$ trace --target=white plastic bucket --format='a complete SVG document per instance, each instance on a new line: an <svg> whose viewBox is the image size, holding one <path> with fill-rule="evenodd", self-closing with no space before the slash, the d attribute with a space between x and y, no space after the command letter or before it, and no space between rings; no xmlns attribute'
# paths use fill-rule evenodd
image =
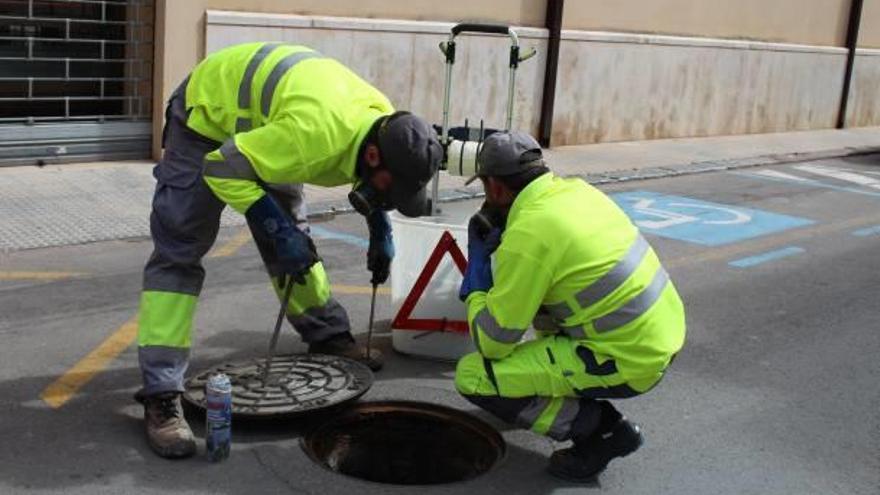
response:
<svg viewBox="0 0 880 495"><path fill-rule="evenodd" d="M392 213L391 218L396 252L391 271L392 306L397 314L410 293L444 232L450 232L466 258L467 232L466 224L473 207L466 208L446 206L443 216L425 217L415 219ZM429 319L455 321L466 321L466 307L458 298L462 275L449 253L445 253L410 315L410 319ZM455 360L468 353L474 352L475 348L468 334L449 331L436 331L406 328L395 328L392 324L392 344L394 349L402 353L445 360Z"/></svg>

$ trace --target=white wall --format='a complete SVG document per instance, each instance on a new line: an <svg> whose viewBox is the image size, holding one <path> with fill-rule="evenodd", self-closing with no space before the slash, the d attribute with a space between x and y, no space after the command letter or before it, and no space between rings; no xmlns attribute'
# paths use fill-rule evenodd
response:
<svg viewBox="0 0 880 495"><path fill-rule="evenodd" d="M557 87L552 141L554 145L629 140L754 133L834 127L846 58L845 49L728 40L576 31L563 31Z"/></svg>
<svg viewBox="0 0 880 495"><path fill-rule="evenodd" d="M215 11L207 13L206 53L226 46L247 41L281 41L307 45L342 62L385 93L397 108L410 110L439 125L442 119L445 62L437 44L447 39L452 23L358 19L283 15L251 14ZM509 41L507 37L462 35L457 38L458 50L454 69L453 96L450 117L450 124L461 125L466 117L478 124L480 118L484 118L488 127L503 127L507 94ZM537 132L545 62L547 30L537 28L517 28L521 46L536 46L540 54L522 64L517 74L514 120L514 127Z"/></svg>
<svg viewBox="0 0 880 495"><path fill-rule="evenodd" d="M847 125L853 127L880 126L880 49L858 49L854 65L851 83L847 114Z"/></svg>
<svg viewBox="0 0 880 495"><path fill-rule="evenodd" d="M845 48L702 38L563 30L552 137L552 145L833 128L836 120L846 58ZM303 43L340 60L386 93L398 108L411 110L436 123L441 123L445 63L437 45L447 38L452 23L208 11L205 24L206 53L235 43L258 40ZM454 81L451 123L460 126L467 117L474 123L485 117L488 127L503 127L507 84L508 40L502 36L460 36ZM540 110L548 31L538 28L518 28L522 47L537 46L540 55L524 63L517 75L514 127L536 133ZM864 51L857 62L849 120L859 126L880 125L880 98L877 90L880 72L880 51Z"/></svg>

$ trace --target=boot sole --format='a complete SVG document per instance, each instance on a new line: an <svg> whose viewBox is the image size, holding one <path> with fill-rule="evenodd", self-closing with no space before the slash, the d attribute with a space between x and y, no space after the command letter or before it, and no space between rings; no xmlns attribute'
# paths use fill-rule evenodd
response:
<svg viewBox="0 0 880 495"><path fill-rule="evenodd" d="M644 444L644 439L643 434L639 433L637 445L632 449L616 454L606 462L604 466L594 473L581 477L562 472L553 468L553 465L548 466L548 472L553 476L564 481L580 483L592 483L597 482L597 478L605 471L612 460L626 457L635 452Z"/></svg>
<svg viewBox="0 0 880 495"><path fill-rule="evenodd" d="M368 367L372 371L380 371L383 367L384 363L380 361L362 359L358 361L360 362Z"/></svg>
<svg viewBox="0 0 880 495"><path fill-rule="evenodd" d="M167 447L162 447L150 442L148 442L152 450L158 455L163 458L170 459L181 459L193 456L196 452L196 446L194 441L190 441L188 442L179 442Z"/></svg>

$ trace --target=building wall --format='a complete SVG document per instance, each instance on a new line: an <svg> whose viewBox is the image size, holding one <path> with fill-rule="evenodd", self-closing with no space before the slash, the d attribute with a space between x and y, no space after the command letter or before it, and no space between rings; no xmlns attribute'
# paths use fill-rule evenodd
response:
<svg viewBox="0 0 880 495"><path fill-rule="evenodd" d="M305 0L157 0L157 33L154 101L165 102L176 86L205 54L205 12L211 9L265 13L336 16L461 22L467 20L501 23L524 26L544 26L545 0L445 0L441 2L426 0L387 1L383 0L345 0L341 1ZM161 126L163 105L155 104L153 111L155 127ZM160 154L158 136L154 141L154 157Z"/></svg>
<svg viewBox="0 0 880 495"><path fill-rule="evenodd" d="M439 43L447 39L452 23L437 22L397 21L281 15L249 14L209 10L207 17L206 49L209 53L229 45L257 39L274 40L305 44L340 61L385 93L397 108L410 110L437 124L442 121L443 101L445 82L445 59L438 47ZM457 54L453 74L449 123L460 126L466 119L477 127L482 117L488 127L503 127L507 110L509 42L507 37L463 35L457 38ZM523 47L537 47L539 55L523 63L516 74L516 89L514 99L514 127L537 133L548 31L541 28L518 28L517 32Z"/></svg>
<svg viewBox="0 0 880 495"><path fill-rule="evenodd" d="M576 0L565 2L562 28L594 31L614 31L753 40L831 46L842 46L845 39L850 0L657 0L635 1L603 0ZM880 0L866 0L870 2L880 3Z"/></svg>
<svg viewBox="0 0 880 495"><path fill-rule="evenodd" d="M864 0L860 27L859 42L859 46L865 48L880 48L880 0Z"/></svg>
<svg viewBox="0 0 880 495"><path fill-rule="evenodd" d="M609 0L568 0L565 7L552 141L554 145L624 140L832 128L836 118L846 58L844 43L850 0L651 0L624 2ZM547 34L543 27L546 0L428 1L387 2L375 0L325 2L318 0L192 0L183 1L157 0L157 32L154 101L162 102L205 53L239 41L282 40L307 43L343 61L385 92L399 107L411 109L438 123L441 117L444 65L436 43L444 39L452 22L471 20L524 26L525 46L537 46L540 56L525 63L518 79L515 125L535 132L540 109ZM461 45L466 48L456 67L452 123L483 118L492 126L502 123L507 71L493 61L504 58L506 42L500 38L474 35ZM859 57L854 74L849 121L861 125L880 125L880 93L880 58L868 52ZM860 47L880 46L880 0L865 0ZM155 104L154 126L161 126L163 105Z"/></svg>
<svg viewBox="0 0 880 495"><path fill-rule="evenodd" d="M850 97L848 102L847 121L847 126L858 127L876 126L880 125L880 49L858 49L854 66L850 90Z"/></svg>
<svg viewBox="0 0 880 495"><path fill-rule="evenodd" d="M846 50L841 48L633 34L563 31L553 126L552 144L557 145L629 140L772 132L834 127L846 59Z"/></svg>

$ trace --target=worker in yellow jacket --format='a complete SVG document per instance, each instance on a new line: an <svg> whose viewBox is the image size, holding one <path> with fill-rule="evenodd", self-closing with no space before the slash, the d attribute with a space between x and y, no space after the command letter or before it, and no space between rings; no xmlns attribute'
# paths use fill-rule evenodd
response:
<svg viewBox="0 0 880 495"><path fill-rule="evenodd" d="M200 262L217 237L222 209L227 205L244 214L277 293L282 294L288 281L295 280L287 310L288 320L309 346L309 352L337 355L363 360L374 370L381 366L381 357L373 350L367 360L363 349L355 344L346 312L331 296L329 281L308 234L302 184L325 186L355 185L348 199L366 218L370 234L367 262L374 284L385 283L394 251L387 210L396 209L407 216L419 216L427 210L425 186L438 168L443 152L432 126L408 112L396 112L383 94L338 62L307 47L277 43L247 43L220 50L199 63L169 100L163 137L164 156L153 171L157 181L150 221L154 250L145 267L140 307L138 343L143 386L136 396L144 403L147 435L150 446L162 457L185 457L196 451L192 434L181 413L180 395L189 358L191 328L205 272Z"/></svg>
<svg viewBox="0 0 880 495"><path fill-rule="evenodd" d="M614 459L633 452L644 442L638 427L624 418L606 399L628 398L648 391L657 384L685 340L685 317L682 302L655 252L626 215L608 196L581 180L555 177L544 164L539 144L528 134L501 132L488 137L478 156L478 175L487 194L484 208L469 225L468 265L459 296L466 302L470 333L478 352L463 357L458 363L455 382L463 397L503 419L559 441L573 440L573 446L554 453L550 459L549 472L570 481L591 481ZM538 338L520 343L528 327L532 326Z"/></svg>

